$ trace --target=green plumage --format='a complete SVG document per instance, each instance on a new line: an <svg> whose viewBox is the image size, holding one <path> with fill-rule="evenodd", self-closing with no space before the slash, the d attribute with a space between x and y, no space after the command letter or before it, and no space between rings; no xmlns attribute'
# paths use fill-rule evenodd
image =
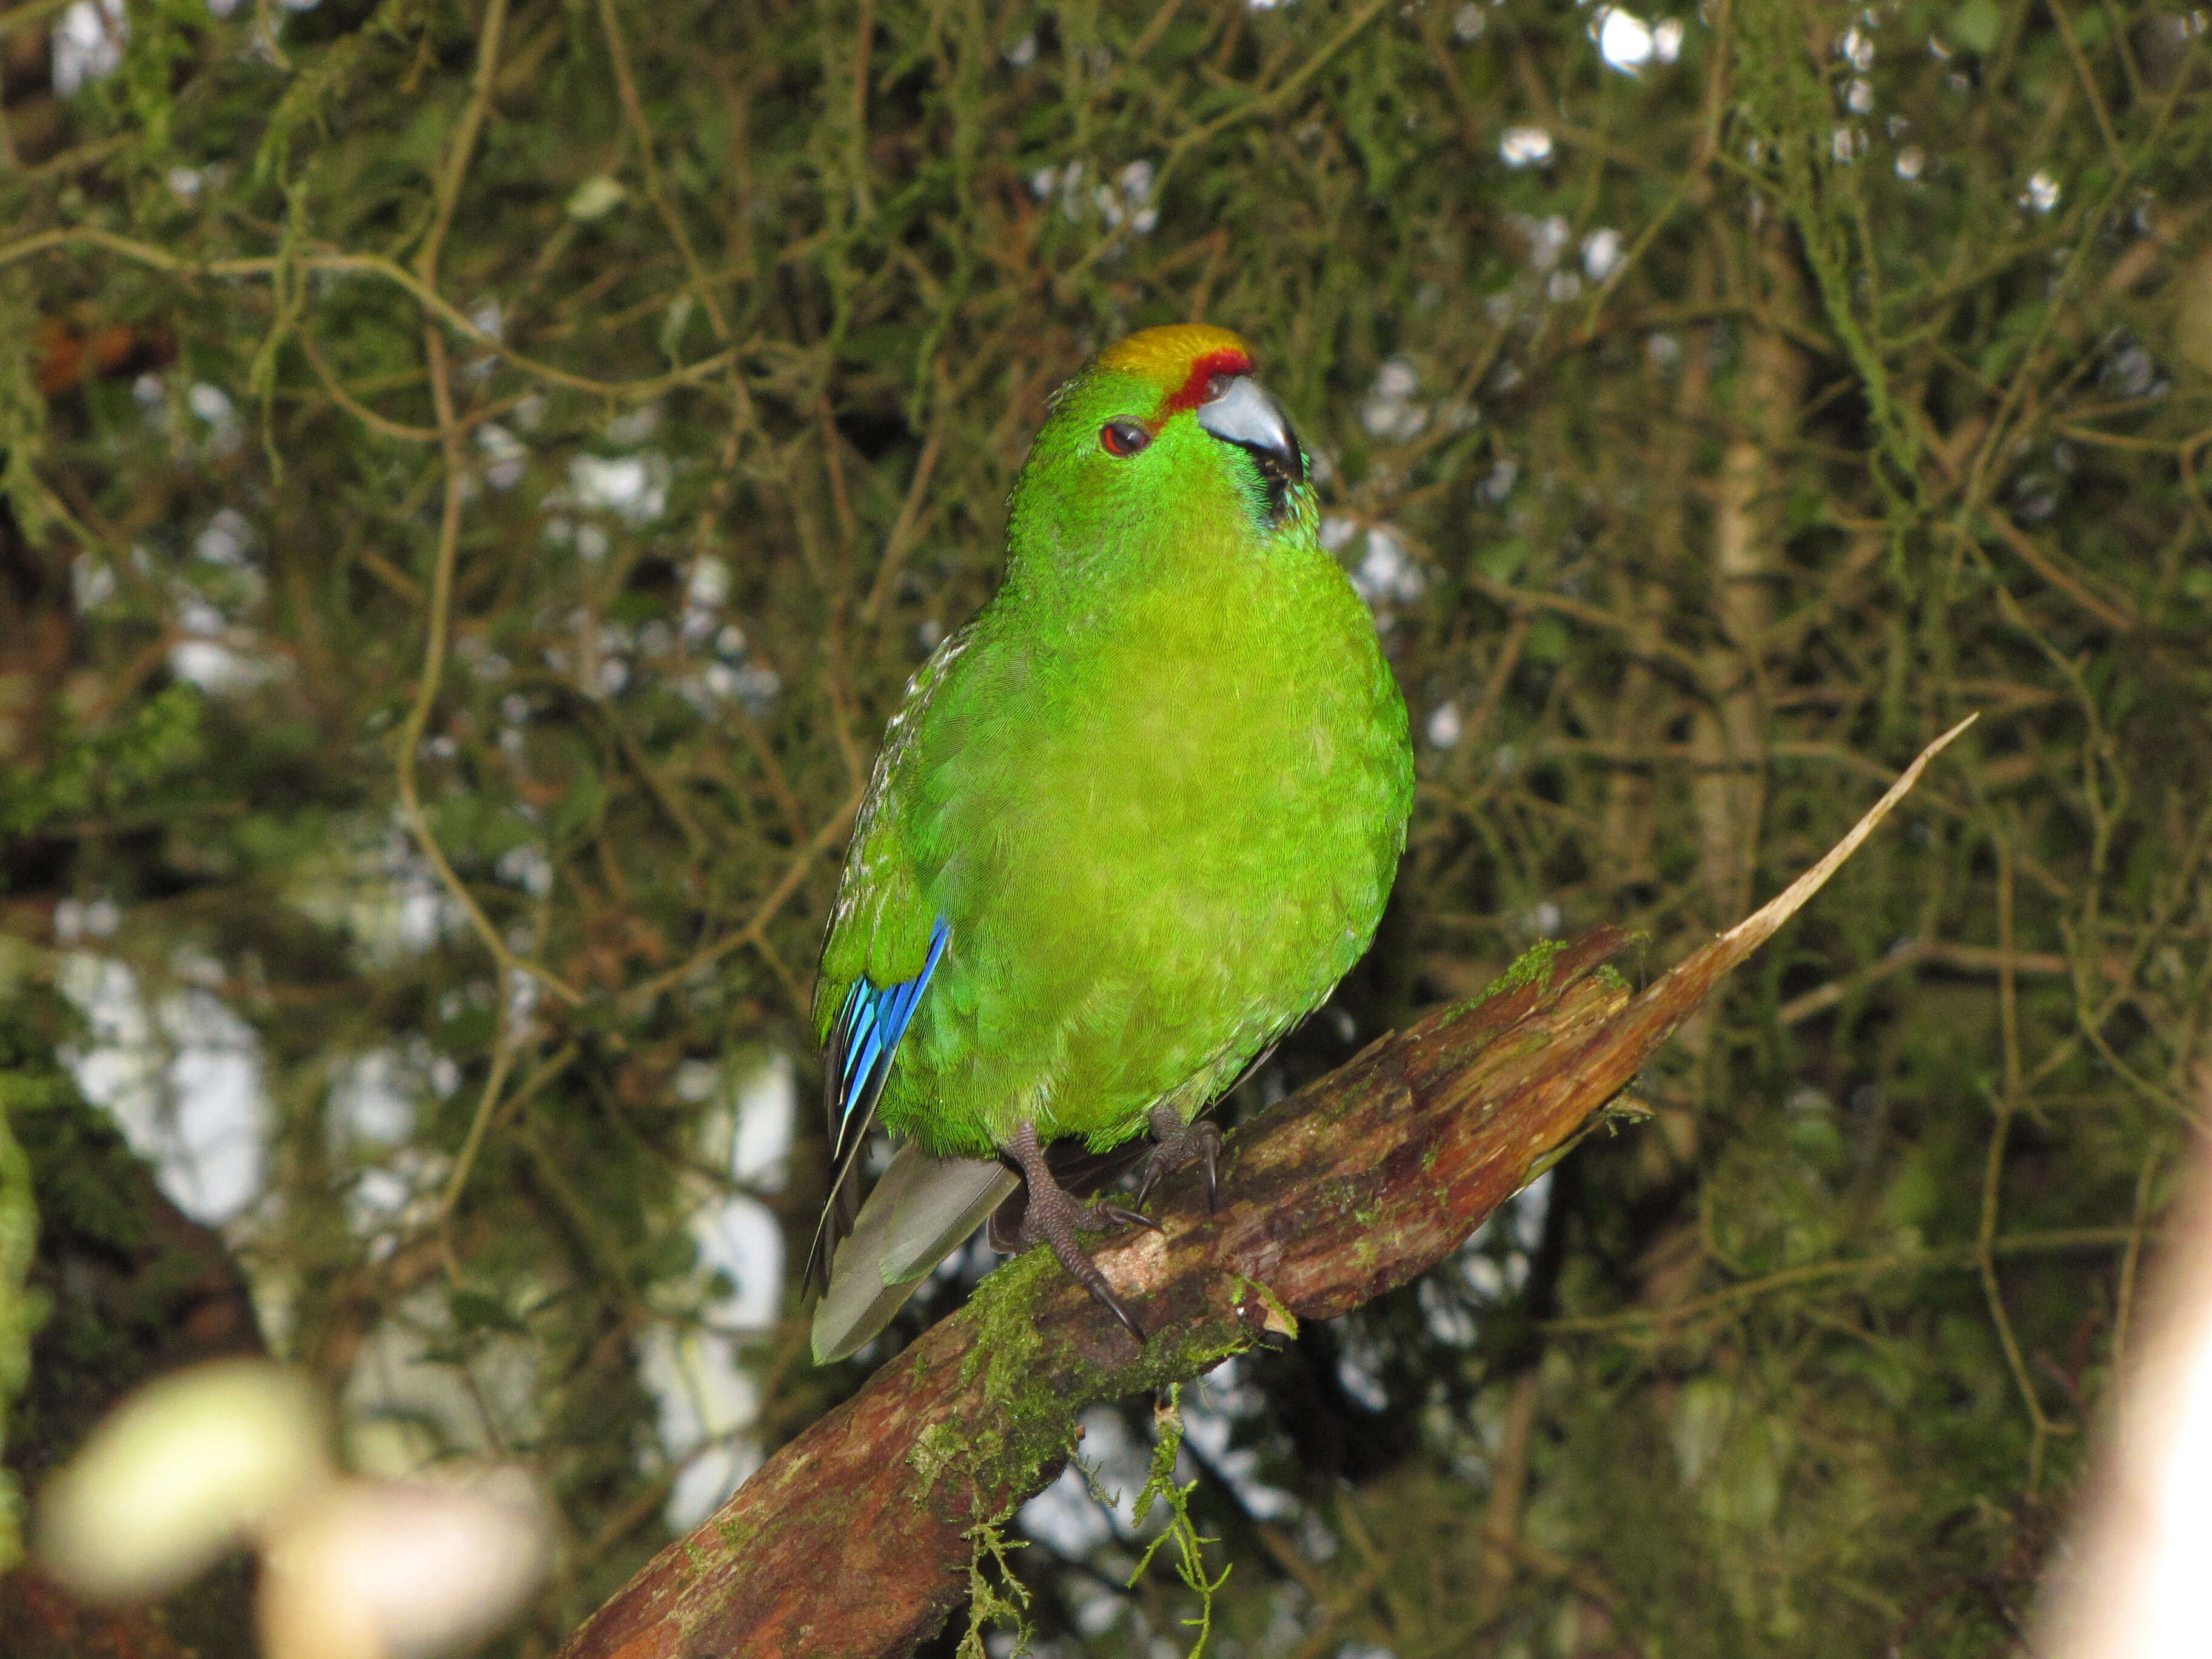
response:
<svg viewBox="0 0 2212 1659"><path fill-rule="evenodd" d="M1321 1003L1372 938L1401 851L1413 785L1406 712L1366 608L1316 536L1316 510L1300 454L1287 482L1256 451L1217 435L1174 400L1197 368L1243 357L1242 343L1219 330L1152 330L1103 355L1058 396L1013 493L1005 586L923 668L888 734L856 831L823 957L816 1011L825 1041L854 981L887 987L921 974L940 920L948 941L897 1048L877 1108L883 1127L934 1158L990 1158L1027 1121L1043 1140L1079 1135L1097 1152L1140 1135L1158 1103L1188 1121L1285 1028ZM1101 434L1116 420L1151 426L1142 453L1116 455Z"/></svg>

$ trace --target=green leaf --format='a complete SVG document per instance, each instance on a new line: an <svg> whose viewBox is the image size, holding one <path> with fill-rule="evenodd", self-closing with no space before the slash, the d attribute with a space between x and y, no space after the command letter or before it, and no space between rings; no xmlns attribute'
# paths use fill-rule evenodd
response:
<svg viewBox="0 0 2212 1659"><path fill-rule="evenodd" d="M1510 583L1525 564L1529 550L1526 541L1516 536L1492 545L1476 556L1476 568L1493 580L1501 583Z"/></svg>
<svg viewBox="0 0 2212 1659"><path fill-rule="evenodd" d="M1532 661L1549 665L1563 662L1569 654L1571 646L1571 636L1564 621L1555 614L1547 613L1537 617L1531 625L1523 647L1524 654Z"/></svg>
<svg viewBox="0 0 2212 1659"><path fill-rule="evenodd" d="M461 1288L450 1293L449 1308L456 1326L462 1329L495 1330L514 1334L527 1334L527 1326L494 1296Z"/></svg>
<svg viewBox="0 0 2212 1659"><path fill-rule="evenodd" d="M2002 33L2002 18L1994 0L1967 0L1952 15L1951 33L1960 43L1978 54L1986 55L1995 48Z"/></svg>

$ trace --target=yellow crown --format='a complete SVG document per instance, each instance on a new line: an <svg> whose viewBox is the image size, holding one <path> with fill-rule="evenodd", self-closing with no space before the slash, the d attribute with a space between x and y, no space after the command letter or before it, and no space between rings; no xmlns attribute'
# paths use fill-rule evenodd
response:
<svg viewBox="0 0 2212 1659"><path fill-rule="evenodd" d="M1132 334L1102 350L1096 360L1099 368L1113 371L1137 374L1168 386L1180 386L1195 362L1218 353L1233 352L1250 360L1250 349L1241 337L1230 331L1201 324L1180 324L1152 327Z"/></svg>

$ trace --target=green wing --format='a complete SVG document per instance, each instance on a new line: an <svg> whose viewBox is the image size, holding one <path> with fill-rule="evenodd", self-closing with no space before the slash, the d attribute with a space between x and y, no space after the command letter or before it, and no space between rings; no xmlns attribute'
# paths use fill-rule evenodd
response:
<svg viewBox="0 0 2212 1659"><path fill-rule="evenodd" d="M859 1212L859 1169L866 1136L902 1037L950 941L945 922L932 912L923 895L907 844L906 823L917 762L916 741L931 704L966 645L966 630L946 640L910 684L904 703L890 726L861 811L835 905L817 982L815 1018L825 1054L823 1108L835 1174L809 1256L806 1281L816 1285L830 1284L832 1261Z"/></svg>

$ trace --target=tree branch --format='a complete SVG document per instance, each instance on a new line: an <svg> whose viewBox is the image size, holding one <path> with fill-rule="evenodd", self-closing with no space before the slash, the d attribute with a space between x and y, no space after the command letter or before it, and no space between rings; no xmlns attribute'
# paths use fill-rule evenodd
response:
<svg viewBox="0 0 2212 1659"><path fill-rule="evenodd" d="M1190 1377L1303 1319L1334 1317L1410 1280L1457 1249L1480 1224L1584 1128L1715 985L1804 903L1902 797L1963 724L1931 744L1841 843L1783 894L1637 994L1603 966L1629 944L1620 930L1603 927L1572 945L1532 952L1480 999L1434 1013L1270 1109L1225 1145L1218 1211L1208 1216L1194 1173L1170 1183L1156 1212L1166 1231L1121 1235L1097 1249L1099 1264L1155 1334L1141 1348L1040 1249L988 1276L969 1303L879 1370L862 1391L778 1452L705 1524L657 1556L564 1646L560 1659L653 1659L802 1654L818 1659L907 1655L965 1592L975 1529L1006 1515L1058 1474L1088 1407Z"/></svg>

